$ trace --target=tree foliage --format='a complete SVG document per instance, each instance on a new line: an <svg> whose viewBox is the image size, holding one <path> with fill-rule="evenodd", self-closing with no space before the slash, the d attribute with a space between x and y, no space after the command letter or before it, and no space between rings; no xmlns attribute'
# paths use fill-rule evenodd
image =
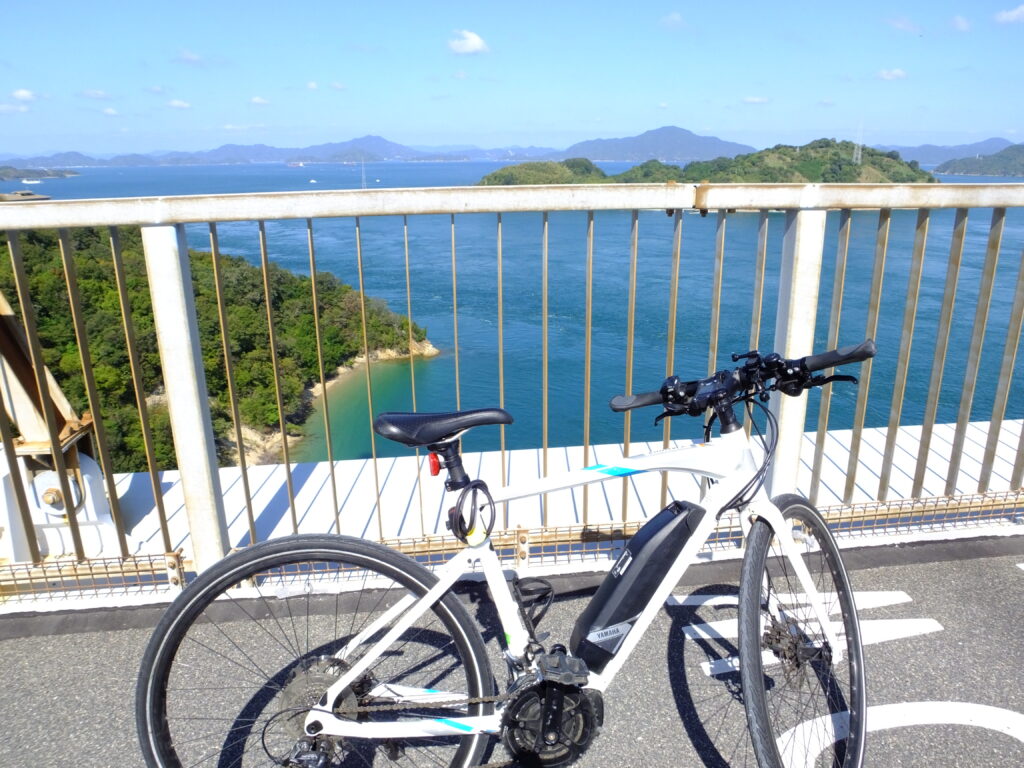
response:
<svg viewBox="0 0 1024 768"><path fill-rule="evenodd" d="M146 460L109 240L102 230L84 227L70 233L91 363L115 471L144 471ZM267 306L261 270L240 257L222 255L219 264L235 385L242 422L256 429L280 427L268 333ZM73 326L56 231L24 231L18 235L45 361L78 414L89 410L78 345ZM269 279L280 388L286 423L300 424L310 412L307 389L319 376L310 279L270 264ZM147 399L158 467L167 468L175 465L166 406L161 395L164 387L139 229L126 227L120 231L129 314L135 335L142 389ZM231 433L230 408L211 254L190 252L192 279L205 374L216 436L225 437ZM363 351L360 293L328 273L316 274L324 365L329 373ZM407 350L408 319L390 311L382 301L370 298L366 302L368 344L371 351L388 348ZM0 290L19 314L10 260L0 260ZM413 339L423 342L426 330L413 325ZM6 236L0 235L0 245L6 253Z"/></svg>

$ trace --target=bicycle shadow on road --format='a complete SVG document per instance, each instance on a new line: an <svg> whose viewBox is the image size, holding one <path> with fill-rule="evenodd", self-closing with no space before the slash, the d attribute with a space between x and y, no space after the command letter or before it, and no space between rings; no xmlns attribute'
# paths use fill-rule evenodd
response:
<svg viewBox="0 0 1024 768"><path fill-rule="evenodd" d="M728 598L738 598L738 586L727 584L704 585L690 593L687 605L666 604L666 610L671 620L667 656L667 666L671 689L680 718L695 751L706 768L732 768L756 765L747 730L739 672L737 668L724 674L711 675L707 668L712 663L737 658L738 650L734 632L722 631L726 625L710 622L736 622L736 601Z"/></svg>

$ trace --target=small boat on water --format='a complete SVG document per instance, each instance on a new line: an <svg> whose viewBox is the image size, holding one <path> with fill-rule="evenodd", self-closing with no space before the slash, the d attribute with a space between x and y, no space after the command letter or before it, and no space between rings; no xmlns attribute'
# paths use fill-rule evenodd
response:
<svg viewBox="0 0 1024 768"><path fill-rule="evenodd" d="M17 190L9 193L0 193L0 202L13 202L37 200L50 200L49 196L35 193L29 190Z"/></svg>
<svg viewBox="0 0 1024 768"><path fill-rule="evenodd" d="M26 184L39 184L42 182L38 179L21 179L21 183Z"/></svg>

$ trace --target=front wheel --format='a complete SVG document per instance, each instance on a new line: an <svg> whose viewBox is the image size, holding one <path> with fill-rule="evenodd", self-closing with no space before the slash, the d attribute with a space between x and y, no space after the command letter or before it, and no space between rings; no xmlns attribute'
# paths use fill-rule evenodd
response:
<svg viewBox="0 0 1024 768"><path fill-rule="evenodd" d="M817 510L800 496L786 495L775 499L800 555L809 570L842 648L830 647L798 577L780 547L776 530L760 518L752 525L742 566L739 605L739 649L742 687L750 735L760 768L787 768L791 766L817 766L832 768L861 768L865 744L866 699L862 643L852 590L835 541Z"/></svg>
<svg viewBox="0 0 1024 768"><path fill-rule="evenodd" d="M417 765L469 766L478 764L488 737L477 734L454 737L373 740L306 736L304 724L309 709L325 705L322 696L329 686L358 660L369 643L385 634L403 607L426 594L437 578L407 557L379 545L344 536L308 535L271 540L229 556L199 576L172 604L157 627L145 653L137 687L136 710L139 739L150 768L240 768L261 767ZM493 703L465 701L493 696L493 678L480 633L452 592L445 595L413 623L332 705L338 716L364 720L482 715L493 711ZM396 700L404 702L445 700L426 706L380 707Z"/></svg>

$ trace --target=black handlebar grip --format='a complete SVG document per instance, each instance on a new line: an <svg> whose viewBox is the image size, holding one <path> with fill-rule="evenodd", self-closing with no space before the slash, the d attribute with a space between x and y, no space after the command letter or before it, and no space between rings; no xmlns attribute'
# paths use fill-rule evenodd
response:
<svg viewBox="0 0 1024 768"><path fill-rule="evenodd" d="M660 392L648 392L631 395L618 395L612 398L609 403L611 410L618 412L626 411L631 409L663 403L663 399Z"/></svg>
<svg viewBox="0 0 1024 768"><path fill-rule="evenodd" d="M853 345L830 351L808 356L802 359L807 372L813 372L850 363L863 361L875 356L877 350L875 343L872 339L868 339L857 345Z"/></svg>

